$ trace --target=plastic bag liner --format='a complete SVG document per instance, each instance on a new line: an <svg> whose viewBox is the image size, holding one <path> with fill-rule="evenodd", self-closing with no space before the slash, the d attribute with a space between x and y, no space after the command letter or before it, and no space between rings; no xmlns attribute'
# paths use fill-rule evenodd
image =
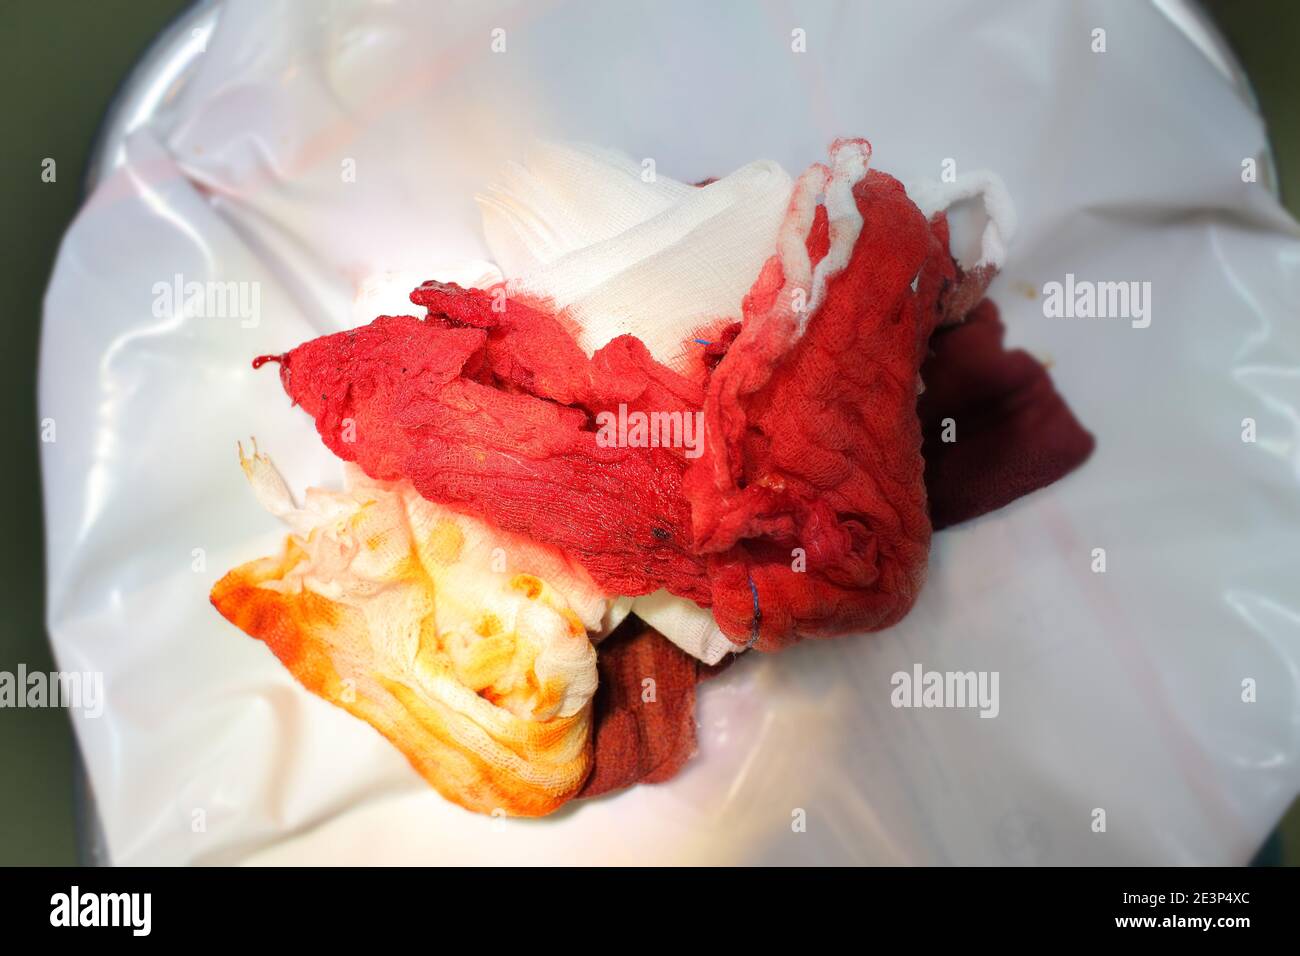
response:
<svg viewBox="0 0 1300 956"><path fill-rule="evenodd" d="M45 304L39 406L58 436L43 445L50 632L60 668L104 673L105 713L73 716L113 863L334 862L1245 863L1300 786L1300 599L1294 590L1300 539L1300 231L1268 191L1265 129L1249 102L1157 7L1140 4L658 5L635 14L619 4L419 5L224 3L203 52L133 135L66 235ZM1087 467L1050 488L936 538L929 580L914 612L895 629L747 657L700 689L700 753L677 780L574 805L543 821L478 818L439 798L370 727L301 690L266 650L218 617L206 595L224 570L274 549L282 532L252 501L236 462L235 441L255 433L294 487L340 484L341 470L268 372L253 373L248 360L389 311L422 278L472 280L488 268L474 194L536 137L618 147L687 183L726 173L760 157L800 171L837 135L868 135L876 166L907 180L984 167L1001 172L1021 214L1020 232L994 290L1014 343L1052 361L1055 382L1099 442ZM1047 317L1043 288L1066 279L1149 283L1149 321ZM999 674L997 717L969 708L893 707L894 674L922 670Z"/></svg>

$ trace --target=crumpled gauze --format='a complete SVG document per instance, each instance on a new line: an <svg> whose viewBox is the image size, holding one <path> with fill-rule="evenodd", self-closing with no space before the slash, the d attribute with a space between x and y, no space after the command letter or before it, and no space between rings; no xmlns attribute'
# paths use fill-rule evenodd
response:
<svg viewBox="0 0 1300 956"><path fill-rule="evenodd" d="M759 486L849 474L820 505L825 514L800 529L821 540L808 548L829 562L861 520L872 528L872 559L863 559L866 545L852 545L858 589L879 599L831 587L802 587L817 575L790 572L781 562L718 561L711 609L663 590L634 601L636 613L684 650L711 665L754 642L746 630L762 595L768 648L792 640L782 629L824 630L826 617L857 620L874 631L906 611L919 583L929 542L918 469L905 453L915 424L914 379L930 331L898 318L871 325L918 271L916 262L892 289L848 276L829 312L850 313L848 324L820 311L862 233L875 236L858 258L857 273L878 273L877 260L909 268L904 229L922 221L902 203L884 204L878 183L871 191L878 220L864 225L855 191L867 175L871 151L866 141L836 141L829 166L815 163L795 181L772 161L755 162L700 187L679 183L612 149L550 143L535 145L526 164L507 163L481 201L485 234L511 294L545 299L576 325L579 343L589 355L619 335L636 335L657 361L684 372L725 326L744 317L745 328L711 377L705 420L712 444L686 481L693 490L695 547L712 552L789 527L791 509ZM951 291L952 321L962 320L1004 261L1015 226L1014 209L998 176L974 171L948 184L921 181L908 188L926 218L965 200L981 198L988 217L973 272ZM743 491L729 480L742 473L741 420L773 446L763 481ZM837 413L813 414L808 408L834 393L828 379L858 381L861 395L869 395L849 428ZM816 211L823 216L827 247L813 263L805 246ZM804 327L820 326L822 341L794 356ZM750 395L769 385L767 417L749 409ZM878 447L889 447L893 472L875 475ZM900 501L911 463L911 509ZM903 397L901 404L885 397L894 378ZM845 433L870 434L866 442L845 444ZM804 388L779 380L782 366ZM734 601L715 583L729 577ZM906 235L925 249L925 231ZM947 257L946 231L935 259ZM731 624L730 639L719 624L719 613ZM780 282L768 277L779 261ZM852 576L843 557L842 579Z"/></svg>
<svg viewBox="0 0 1300 956"><path fill-rule="evenodd" d="M242 454L239 460L260 501L294 529L279 554L241 565L215 584L210 600L226 619L266 644L305 688L370 723L445 797L478 813L543 816L576 794L589 771L591 700L597 685L595 649L586 632L600 628L605 599L580 569L567 567L543 549L426 501L407 483L376 482L350 467L344 493L308 489L304 508L296 507L281 476L263 453Z"/></svg>
<svg viewBox="0 0 1300 956"><path fill-rule="evenodd" d="M676 181L614 149L541 142L530 147L527 163L506 163L493 186L479 197L485 237L494 259L515 292L535 294L550 300L578 325L578 342L589 355L618 335L631 334L640 339L657 361L679 369L692 331L740 316L742 300L774 249L794 185L789 174L772 160L754 161L702 188Z"/></svg>
<svg viewBox="0 0 1300 956"><path fill-rule="evenodd" d="M38 406L58 435L42 445L49 629L59 667L104 673L104 715L73 718L111 861L122 864L267 862L512 863L1240 864L1249 860L1300 788L1300 607L1294 580L1300 541L1300 231L1270 191L1265 125L1228 75L1165 15L1177 3L997 4L977 2L770 5L662 0L647 17L601 2L432 4L231 0L200 9L216 26L67 231L45 302ZM1012 346L1051 362L1053 383L1098 441L1087 467L998 511L935 536L926 583L908 617L885 632L802 644L776 655L745 654L698 689L699 752L672 781L572 803L543 821L472 814L442 798L373 727L303 689L272 654L212 611L209 590L233 566L282 550L284 527L252 503L233 445L253 434L294 487L344 488L343 469L267 369L252 371L248 360L409 307L407 293L428 278L477 284L495 260L477 201L535 141L599 143L682 185L728 175L765 156L793 174L821 159L836 136L870 135L873 166L910 183L991 168L1002 176L1020 219L1003 271L990 288ZM1044 317L1042 287L1076 279L1151 282L1152 323ZM927 670L999 672L1000 712L892 707L892 675ZM184 280L258 283L260 321L153 308L155 284ZM1091 52L1094 28L1107 29L1107 53ZM1242 181L1245 158L1257 160L1258 182Z"/></svg>

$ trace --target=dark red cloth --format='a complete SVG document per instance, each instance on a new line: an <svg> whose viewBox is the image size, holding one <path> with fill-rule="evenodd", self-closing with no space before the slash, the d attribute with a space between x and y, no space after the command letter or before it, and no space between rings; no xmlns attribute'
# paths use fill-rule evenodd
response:
<svg viewBox="0 0 1300 956"><path fill-rule="evenodd" d="M598 648L599 683L593 703L594 753L592 770L578 797L593 797L638 783L658 783L672 778L695 752L695 688L702 665L632 614Z"/></svg>
<svg viewBox="0 0 1300 956"><path fill-rule="evenodd" d="M986 298L961 324L938 330L930 340L932 354L921 369L925 389L917 404L924 436L925 475L931 519L936 530L994 511L1026 494L1049 485L1085 462L1096 444L1055 389L1046 368L1024 350L1003 350L1004 328L995 305ZM944 419L952 419L954 441L944 442Z"/></svg>
<svg viewBox="0 0 1300 956"><path fill-rule="evenodd" d="M639 783L659 783L673 778L696 752L695 685L724 671L736 658L730 654L717 665L709 666L688 655L635 615L631 615L598 646L599 685L593 702L594 749L593 770L577 797L594 797ZM646 679L654 680L653 700L648 700Z"/></svg>

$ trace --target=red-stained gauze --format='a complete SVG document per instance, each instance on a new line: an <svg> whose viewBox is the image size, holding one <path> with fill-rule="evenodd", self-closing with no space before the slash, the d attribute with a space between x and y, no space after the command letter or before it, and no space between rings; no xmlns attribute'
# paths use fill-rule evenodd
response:
<svg viewBox="0 0 1300 956"><path fill-rule="evenodd" d="M933 330L963 318L993 276L990 266L963 272L950 255L944 214L926 217L894 178L868 169L870 146L861 139L836 142L829 165L814 165L797 180L775 249L757 276L738 316L718 316L717 334L694 345L693 359L669 369L634 336L621 335L589 355L578 345L567 317L535 298L510 297L505 286L479 290L429 282L410 295L427 316L381 316L368 326L310 341L280 357L282 382L290 397L312 415L326 446L376 479L409 478L423 497L558 548L577 559L608 594L643 595L662 588L711 609L722 632L737 645L775 650L798 639L887 627L909 611L924 580L931 531L917 402L921 368Z"/></svg>

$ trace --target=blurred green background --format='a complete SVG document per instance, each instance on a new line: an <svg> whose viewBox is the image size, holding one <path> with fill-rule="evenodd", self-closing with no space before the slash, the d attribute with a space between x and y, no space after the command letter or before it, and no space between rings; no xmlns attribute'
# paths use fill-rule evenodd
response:
<svg viewBox="0 0 1300 956"><path fill-rule="evenodd" d="M132 65L166 23L189 4L180 0L27 0L0 7L0 101L8 125L0 156L0 188L6 220L0 232L0 272L11 307L0 350L4 381L17 406L0 419L9 464L0 473L4 497L0 584L0 670L14 671L22 661L32 670L53 668L44 628L43 559L35 388L37 346L42 298L60 237L80 204L83 168L102 115ZM66 715L56 710L7 709L0 712L0 864L71 864L77 862L73 791L75 752ZM1207 4L1253 80L1275 146L1284 198L1293 214L1300 215L1300 1L1220 0ZM1261 853L1260 862L1300 862L1300 809L1294 807ZM57 159L58 181L43 184L39 174L44 157Z"/></svg>

